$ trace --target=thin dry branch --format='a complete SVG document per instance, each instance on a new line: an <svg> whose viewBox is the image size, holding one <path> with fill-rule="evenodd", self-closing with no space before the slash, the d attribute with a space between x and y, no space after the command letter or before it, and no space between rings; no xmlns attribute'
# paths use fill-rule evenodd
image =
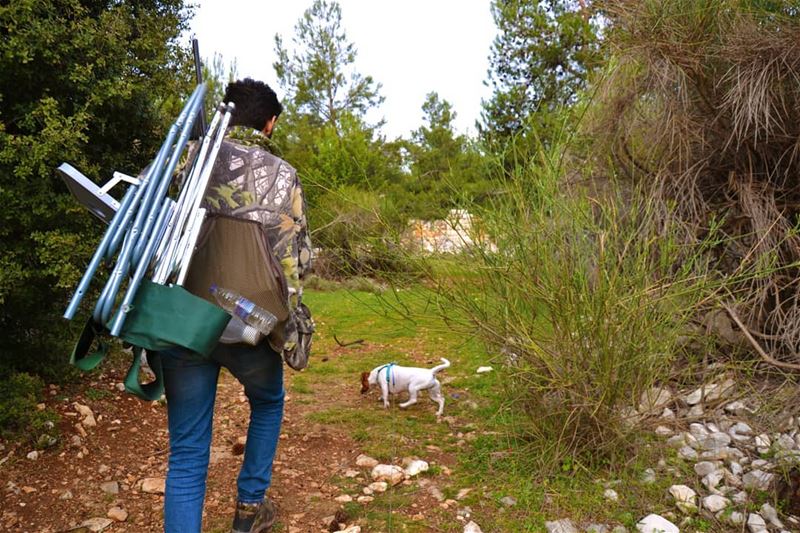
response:
<svg viewBox="0 0 800 533"><path fill-rule="evenodd" d="M790 370L800 371L800 364L795 364L778 361L766 352L752 335L749 330L731 307L723 303L723 306L731 317L760 356L764 361L774 366L785 369Z"/></svg>

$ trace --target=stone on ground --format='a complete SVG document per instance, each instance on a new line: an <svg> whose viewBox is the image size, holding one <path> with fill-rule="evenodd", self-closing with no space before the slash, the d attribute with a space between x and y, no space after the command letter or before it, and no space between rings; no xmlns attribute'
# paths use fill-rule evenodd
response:
<svg viewBox="0 0 800 533"><path fill-rule="evenodd" d="M564 519L560 520L554 521L549 521L544 524L548 533L579 533L576 527L570 519Z"/></svg>
<svg viewBox="0 0 800 533"><path fill-rule="evenodd" d="M652 514L645 517L637 523L637 529L639 533L680 533L679 528L674 524L660 515Z"/></svg>

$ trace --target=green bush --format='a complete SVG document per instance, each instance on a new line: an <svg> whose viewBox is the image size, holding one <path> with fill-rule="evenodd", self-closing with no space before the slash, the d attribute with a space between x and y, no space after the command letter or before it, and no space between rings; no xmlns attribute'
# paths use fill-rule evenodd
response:
<svg viewBox="0 0 800 533"><path fill-rule="evenodd" d="M0 380L0 435L4 438L16 438L23 436L32 444L40 448L54 445L57 441L58 432L56 424L57 416L50 411L37 409L37 405L41 400L42 389L44 385L40 378L24 373L14 373L4 379Z"/></svg>
<svg viewBox="0 0 800 533"><path fill-rule="evenodd" d="M338 279L353 276L367 276L381 279L388 276L395 278L413 274L413 266L406 252L399 246L401 229L404 225L402 215L397 212L391 200L375 192L363 190L353 186L343 186L320 195L312 212L313 242L322 249L316 260L315 272L324 277Z"/></svg>

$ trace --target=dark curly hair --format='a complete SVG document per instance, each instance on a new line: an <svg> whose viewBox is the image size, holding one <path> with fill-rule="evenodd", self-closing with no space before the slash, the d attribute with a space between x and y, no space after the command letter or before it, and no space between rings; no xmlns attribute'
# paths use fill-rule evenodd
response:
<svg viewBox="0 0 800 533"><path fill-rule="evenodd" d="M232 115L230 125L239 125L251 127L260 131L273 116L279 116L283 109L274 91L264 82L254 80L250 78L228 83L223 101L235 103L235 109Z"/></svg>

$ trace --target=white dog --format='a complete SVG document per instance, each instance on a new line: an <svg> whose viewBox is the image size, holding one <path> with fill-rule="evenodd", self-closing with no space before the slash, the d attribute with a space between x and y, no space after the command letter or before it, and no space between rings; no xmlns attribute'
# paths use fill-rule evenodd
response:
<svg viewBox="0 0 800 533"><path fill-rule="evenodd" d="M403 409L417 402L417 398L419 391L427 389L430 398L439 405L437 416L442 416L445 401L441 391L441 383L435 378L438 372L450 366L450 362L446 358L441 358L443 363L431 369L399 366L393 363L386 364L375 368L370 372L363 372L361 376L362 387L360 392L367 393L372 385L379 385L382 392L382 398L385 408L389 407L389 393L397 393L406 389L409 394L409 400L398 405Z"/></svg>

